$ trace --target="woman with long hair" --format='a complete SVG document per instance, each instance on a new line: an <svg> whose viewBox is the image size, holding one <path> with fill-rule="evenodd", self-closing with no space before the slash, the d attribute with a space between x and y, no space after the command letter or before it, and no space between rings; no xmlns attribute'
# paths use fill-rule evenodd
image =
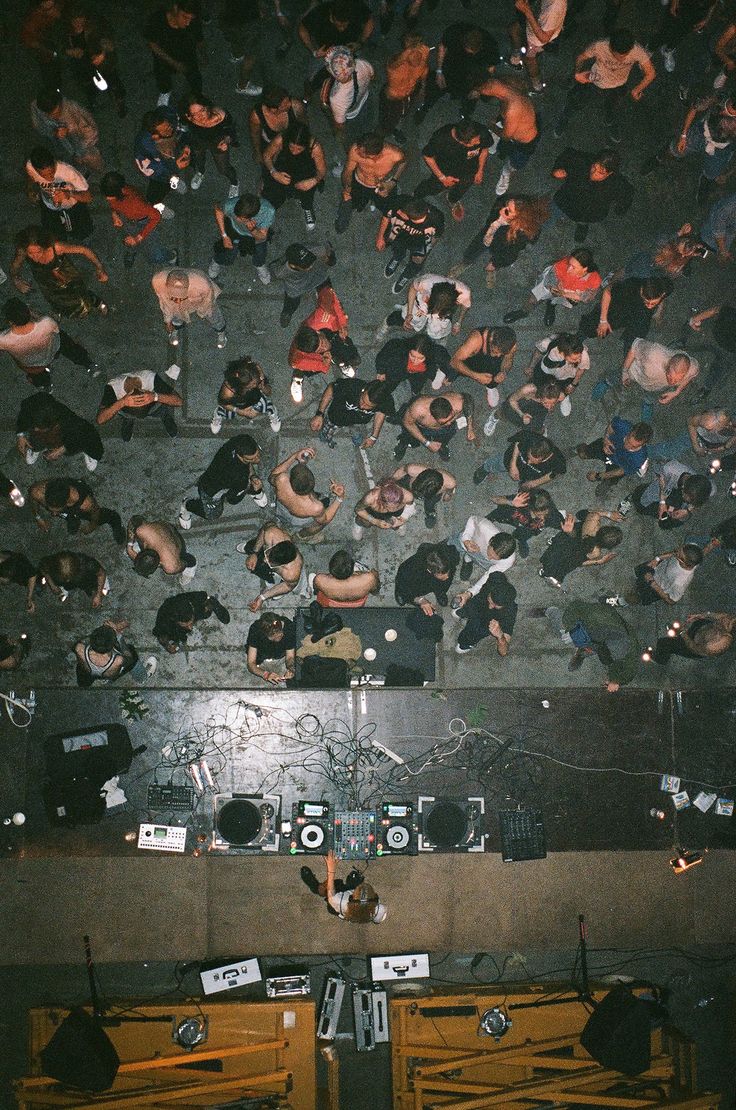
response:
<svg viewBox="0 0 736 1110"><path fill-rule="evenodd" d="M10 275L17 290L23 294L28 294L33 286L20 276L23 265L27 263L40 290L52 310L64 317L83 317L95 310L105 315L109 308L96 294L87 289L84 279L72 261L75 256L82 256L95 267L97 280L102 283L108 282L108 275L101 261L91 249L83 245L57 241L53 235L35 224L21 230L15 238L16 250L10 266Z"/></svg>
<svg viewBox="0 0 736 1110"><path fill-rule="evenodd" d="M197 190L201 185L205 171L207 152L211 154L217 172L228 180L230 187L228 194L229 199L239 196L239 189L237 173L230 159L230 151L236 140L236 127L230 113L223 108L215 105L208 98L201 96L189 96L182 104L182 113L187 121L192 153L192 163L194 170L190 188Z"/></svg>
<svg viewBox="0 0 736 1110"><path fill-rule="evenodd" d="M450 277L456 277L482 254L484 248L488 253L488 260L485 267L487 287L492 288L495 283L496 271L511 266L529 244L537 240L544 225L550 217L550 203L549 198L519 195L514 197L505 196L498 199L492 209L485 226L470 242L463 254L463 261L449 270Z"/></svg>
<svg viewBox="0 0 736 1110"><path fill-rule="evenodd" d="M297 199L302 209L307 231L313 231L316 226L314 211L315 191L323 186L326 174L326 164L322 146L312 134L307 124L297 120L289 124L284 132L276 134L263 153L263 196L277 209L289 198Z"/></svg>

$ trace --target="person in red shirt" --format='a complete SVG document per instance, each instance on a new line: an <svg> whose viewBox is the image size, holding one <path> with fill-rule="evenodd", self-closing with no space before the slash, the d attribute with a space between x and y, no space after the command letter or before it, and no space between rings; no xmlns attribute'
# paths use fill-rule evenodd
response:
<svg viewBox="0 0 736 1110"><path fill-rule="evenodd" d="M361 363L361 357L354 343L348 334L348 317L336 293L330 284L326 283L317 290L317 305L313 312L304 320L303 327L308 327L324 336L329 341L332 359L339 367L344 377L354 377L355 369Z"/></svg>
<svg viewBox="0 0 736 1110"><path fill-rule="evenodd" d="M328 373L332 360L330 342L326 336L306 325L301 325L295 335L289 348L288 361L292 370L291 397L297 405L303 401L303 381L305 376Z"/></svg>
<svg viewBox="0 0 736 1110"><path fill-rule="evenodd" d="M529 315L530 311L542 301L546 302L544 320L546 326L554 325L557 303L569 308L579 303L591 302L596 298L601 286L601 276L597 270L592 253L584 248L578 248L569 255L558 260L545 268L537 283L532 289L526 304L523 308L509 312L504 317L504 323L512 323Z"/></svg>
<svg viewBox="0 0 736 1110"><path fill-rule="evenodd" d="M113 226L124 230L123 242L125 246L124 265L127 270L133 266L138 248L142 247L149 261L157 266L177 265L178 257L176 250L167 248L160 240L157 229L162 217L158 209L149 203L138 189L127 184L121 173L111 172L103 176L100 183L101 190L111 210Z"/></svg>

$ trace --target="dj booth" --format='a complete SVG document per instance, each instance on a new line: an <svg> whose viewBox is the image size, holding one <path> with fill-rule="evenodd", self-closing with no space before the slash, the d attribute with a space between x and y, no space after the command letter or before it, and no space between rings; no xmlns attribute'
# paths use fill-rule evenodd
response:
<svg viewBox="0 0 736 1110"><path fill-rule="evenodd" d="M434 682L436 675L436 644L432 639L419 639L411 626L412 621L416 621L418 611L412 607L366 607L359 608L337 608L324 610L326 614L339 616L344 628L352 632L359 642L348 665L349 676L345 683L336 681L335 685L347 685L352 679L352 684L383 685L388 674L388 685L420 685ZM295 686L319 686L319 682L303 681L307 676L303 674L306 659L300 657L300 647L306 642L306 650L312 652L309 617L309 609L301 608L296 611L297 660ZM334 653L340 650L339 645L329 644L332 637L326 636L323 649L321 642L313 646L319 649L316 654L319 659L346 658ZM416 673L412 675L407 672L407 668Z"/></svg>

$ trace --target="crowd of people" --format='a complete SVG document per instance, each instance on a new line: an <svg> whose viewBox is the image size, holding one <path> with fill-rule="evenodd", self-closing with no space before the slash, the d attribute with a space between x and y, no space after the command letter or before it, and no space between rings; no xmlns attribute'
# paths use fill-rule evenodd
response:
<svg viewBox="0 0 736 1110"><path fill-rule="evenodd" d="M531 610L571 647L570 670L597 655L611 691L633 680L642 661L664 666L673 655L704 660L726 654L736 642L736 616L728 612L686 613L651 647L638 643L633 606L682 604L694 575L718 577L735 563L736 421L729 407L736 313L729 286L736 228L736 192L728 191L736 136L736 5L729 0L653 0L646 42L624 24L618 0L509 0L506 15L467 0L461 13L434 0L294 0L167 0L133 28L149 53L152 76L134 72L97 4L33 0L20 28L20 42L39 72L29 118L35 136L17 165L38 216L15 222L0 347L28 384L15 424L18 460L56 464L37 482L0 478L6 512L28 512L25 551L0 550L0 584L21 587L31 616L42 586L61 601L81 590L99 611L117 574L169 575L182 587L159 606L152 634L166 653L179 652L199 621L232 619L214 589L189 590L196 574L212 587L205 554L189 554L183 534L247 499L261 526L236 546L260 588L247 607L257 617L244 633L248 671L274 686L294 681L297 641L292 609L314 598L323 609L360 607L376 596L416 609L415 633L441 640L447 614L459 623L458 656L490 642L501 662L511 653L525 579L538 574L559 603ZM177 438L183 330L203 320L216 351L231 343L220 294L243 280L241 257L262 285L279 289L281 365L267 366L257 344L235 352L212 396L210 461L163 520L99 504L93 474L105 456L101 428L128 443L144 420ZM110 313L97 227L104 218L121 237L123 271L144 270L171 352L170 369L118 371L86 348L85 317ZM640 235L638 252L599 258L588 242L595 226L626 227L648 178L686 159L692 218L665 234ZM388 314L375 293L374 344L357 343L350 315L357 292L333 279L343 235L360 212L363 253L379 252L396 304ZM123 618L112 617L75 643L78 684L154 674L157 656L140 659ZM382 448L393 437L393 459L352 506L337 478L321 493L311 464L318 451L345 466L348 451ZM593 598L585 570L614 560L635 515L644 518L653 547L669 547L632 568L630 589ZM214 242L206 257L181 260L169 229L212 170L220 189L211 220ZM652 337L677 283L701 266L718 267L720 296L681 319L668 318L668 344ZM627 113L643 100L677 105L681 126L668 143L637 158ZM69 535L86 536L108 525L120 555L108 568L85 547L34 557L34 530L55 531L57 517ZM392 588L371 564L375 530L419 530L417 508L430 535L399 565ZM468 492L481 507L452 535L438 536L438 509L457 495L452 460L476 452ZM492 293L525 253L533 257L536 275L523 304L499 314ZM100 394L95 420L85 419L57 383L56 360L67 359ZM234 76L226 108L204 94L211 72L228 64L221 51L203 72L203 45L218 29L228 46ZM304 444L261 474L262 451L287 418ZM573 511L557 507L554 484L576 460L589 460ZM352 541L322 560L313 541L350 516ZM522 184L543 143L554 158L546 189L531 191ZM581 150L571 132L578 112L600 120L597 148ZM0 636L0 669L16 669L28 655L28 640ZM589 432L576 391L591 379L599 426ZM551 434L560 417L576 424L578 445L567 455ZM544 244L549 231L567 223L573 243L559 256ZM129 136L129 159L110 158L105 129ZM542 304L545 335L533 341L522 324ZM454 264L437 273L431 257L439 242L451 247ZM296 240L284 231L284 213L296 208L305 228ZM143 82L151 105L139 121L128 121ZM709 501L720 505L719 521L706 527L696 518ZM677 413L678 434L661 434L663 406ZM486 216L469 228L470 198L482 198ZM134 347L138 321L116 319ZM326 198L334 186L340 194L331 213ZM580 24L600 32L581 40Z"/></svg>

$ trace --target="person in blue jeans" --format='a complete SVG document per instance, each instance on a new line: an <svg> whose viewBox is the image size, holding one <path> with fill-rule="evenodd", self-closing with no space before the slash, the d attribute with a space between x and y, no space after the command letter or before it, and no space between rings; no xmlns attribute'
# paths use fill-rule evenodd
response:
<svg viewBox="0 0 736 1110"><path fill-rule="evenodd" d="M139 249L143 251L150 262L158 266L175 266L178 258L176 249L166 247L159 237L158 229L162 216L159 210L145 198L139 190L127 184L122 174L110 171L101 178L100 187L110 209L113 226L122 230L125 249L123 261L126 270L133 266Z"/></svg>

